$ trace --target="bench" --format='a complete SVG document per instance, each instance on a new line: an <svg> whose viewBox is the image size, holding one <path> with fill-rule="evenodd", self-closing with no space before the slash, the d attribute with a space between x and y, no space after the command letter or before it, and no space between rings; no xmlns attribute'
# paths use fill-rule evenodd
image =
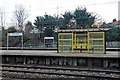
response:
<svg viewBox="0 0 120 80"><path fill-rule="evenodd" d="M86 48L73 48L73 50L80 50L81 54L83 50L89 50Z"/></svg>
<svg viewBox="0 0 120 80"><path fill-rule="evenodd" d="M81 54L83 50L88 50L86 45L86 48L82 48L82 46L79 48L75 47L77 48L73 48L73 50L80 50ZM92 53L94 51L93 47L92 49L91 47ZM89 48L89 50L90 50L90 49Z"/></svg>

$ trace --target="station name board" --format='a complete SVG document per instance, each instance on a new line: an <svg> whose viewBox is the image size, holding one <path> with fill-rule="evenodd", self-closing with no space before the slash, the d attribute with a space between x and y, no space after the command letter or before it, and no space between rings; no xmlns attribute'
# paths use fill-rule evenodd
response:
<svg viewBox="0 0 120 80"><path fill-rule="evenodd" d="M16 32L14 33L8 33L8 36L22 36L24 34Z"/></svg>

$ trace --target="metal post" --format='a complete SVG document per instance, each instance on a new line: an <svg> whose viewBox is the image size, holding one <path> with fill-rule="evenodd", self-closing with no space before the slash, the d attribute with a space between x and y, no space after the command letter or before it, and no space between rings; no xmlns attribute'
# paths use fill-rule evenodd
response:
<svg viewBox="0 0 120 80"><path fill-rule="evenodd" d="M22 46L22 51L23 49L23 32L22 35L22 40L21 38Z"/></svg>
<svg viewBox="0 0 120 80"><path fill-rule="evenodd" d="M7 35L7 51L8 49L8 44L9 46L8 41L8 32Z"/></svg>
<svg viewBox="0 0 120 80"><path fill-rule="evenodd" d="M44 49L45 47L45 37L44 39Z"/></svg>
<svg viewBox="0 0 120 80"><path fill-rule="evenodd" d="M82 45L81 43L80 53L82 53Z"/></svg>
<svg viewBox="0 0 120 80"><path fill-rule="evenodd" d="M105 50L103 50L105 55L106 53L106 34L107 33L103 32L103 43L104 45L103 49Z"/></svg>
<svg viewBox="0 0 120 80"><path fill-rule="evenodd" d="M53 46L51 47L54 47L54 37L53 40Z"/></svg>
<svg viewBox="0 0 120 80"><path fill-rule="evenodd" d="M57 34L57 53L59 53L59 44L60 46L59 42L59 37L60 39L59 34L58 32Z"/></svg>

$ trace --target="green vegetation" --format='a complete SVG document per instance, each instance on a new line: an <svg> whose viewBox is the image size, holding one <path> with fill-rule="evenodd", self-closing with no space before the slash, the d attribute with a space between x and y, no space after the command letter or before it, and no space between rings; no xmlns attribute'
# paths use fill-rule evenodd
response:
<svg viewBox="0 0 120 80"><path fill-rule="evenodd" d="M69 25L69 21L73 18L75 19L77 23L76 28L80 28L85 29L86 28L90 28L94 22L94 21L96 18L96 16L89 12L88 13L86 8L78 8L73 12L68 11L70 12L65 12L64 15L63 13L61 17L51 16L46 14L43 16L37 16L35 21L34 24L36 27L37 28L41 31L41 29L42 31L44 27L53 28L56 26L60 27L61 29L65 29L69 28L68 23Z"/></svg>
<svg viewBox="0 0 120 80"><path fill-rule="evenodd" d="M55 28L66 29L70 28L70 26L68 26L69 23L72 18L73 18L77 21L76 22L75 28L77 29L81 29L92 28L92 25L97 18L96 19L96 15L93 15L93 14L89 12L88 13L86 8L76 8L75 11L71 11L70 13L70 11L66 12L60 16L53 16L46 14L43 16L37 16L33 24L32 23L28 21L24 27L25 27L24 30L20 30L15 28L16 27L10 27L7 29L2 28L2 46L5 47L6 47L7 43L7 33L14 32L23 32L24 34L24 46L38 46L44 42L44 37L55 37L55 41L57 41L57 34L54 32ZM106 34L106 38L107 42L114 41L120 41L120 31L119 27L116 27L112 26L110 32L109 30ZM10 43L9 46L12 47L16 47L21 46L21 37L10 37L9 42ZM30 32L35 29L38 29L38 33Z"/></svg>
<svg viewBox="0 0 120 80"><path fill-rule="evenodd" d="M109 42L116 41L120 41L120 27L118 27L112 26L111 31L110 29L107 33L106 31L106 41Z"/></svg>

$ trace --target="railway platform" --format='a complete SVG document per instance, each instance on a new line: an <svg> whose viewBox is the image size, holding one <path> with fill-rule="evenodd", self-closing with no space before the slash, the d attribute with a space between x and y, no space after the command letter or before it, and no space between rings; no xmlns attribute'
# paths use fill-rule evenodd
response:
<svg viewBox="0 0 120 80"><path fill-rule="evenodd" d="M111 69L115 69L120 70L120 62L119 57L120 59L120 53L117 51L107 51L106 54L96 54L80 53L57 53L57 51L43 50L38 50L40 51L36 50L2 50L2 63L5 64L15 64L32 65L42 65L53 66L57 66L74 67L81 67L94 68Z"/></svg>
<svg viewBox="0 0 120 80"><path fill-rule="evenodd" d="M98 53L94 54L90 53L92 54L84 53L78 53L80 52L74 53L68 53L70 52L66 53L57 53L57 51L50 51L40 50L42 51L34 50L2 50L2 55L22 55L35 56L56 56L60 57L58 56L65 57L98 57L103 58L101 57L106 58L104 57L109 58L120 58L120 52L118 51L106 51L106 54L96 54Z"/></svg>

